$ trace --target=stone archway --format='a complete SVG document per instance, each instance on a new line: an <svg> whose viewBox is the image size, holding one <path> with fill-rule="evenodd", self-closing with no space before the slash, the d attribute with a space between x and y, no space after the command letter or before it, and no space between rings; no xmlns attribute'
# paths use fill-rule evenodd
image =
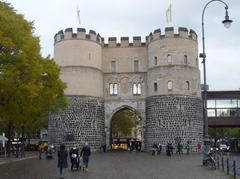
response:
<svg viewBox="0 0 240 179"><path fill-rule="evenodd" d="M143 138L143 124L142 126L143 121L141 116L137 110L129 106L124 105L114 110L111 116L109 136L109 144L111 149L116 149L127 150L127 144L129 144L129 141L132 140L142 144Z"/></svg>

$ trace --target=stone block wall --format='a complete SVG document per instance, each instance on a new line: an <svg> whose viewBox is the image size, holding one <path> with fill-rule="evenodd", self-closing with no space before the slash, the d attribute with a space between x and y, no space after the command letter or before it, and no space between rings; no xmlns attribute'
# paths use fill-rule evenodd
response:
<svg viewBox="0 0 240 179"><path fill-rule="evenodd" d="M68 108L62 112L50 115L48 128L49 132L49 143L57 145L63 143L70 147L75 145L81 148L83 146L84 142L88 142L93 151L94 150L98 149L101 144L105 142L104 121L104 100L98 97L82 96L68 96Z"/></svg>
<svg viewBox="0 0 240 179"><path fill-rule="evenodd" d="M145 150L151 150L153 143L160 143L164 146L169 142L176 146L177 141L180 140L183 145L186 146L188 140L192 148L196 147L197 143L202 141L203 134L202 103L200 98L188 96L166 95L161 96L153 96L146 98L146 117L145 140Z"/></svg>

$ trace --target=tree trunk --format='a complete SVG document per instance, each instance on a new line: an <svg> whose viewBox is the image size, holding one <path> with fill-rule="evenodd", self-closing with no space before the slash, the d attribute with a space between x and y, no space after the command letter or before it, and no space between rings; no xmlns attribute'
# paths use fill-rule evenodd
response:
<svg viewBox="0 0 240 179"><path fill-rule="evenodd" d="M7 145L7 156L10 157L11 155L11 138L12 128L12 124L10 121L8 124L8 129L7 136L8 140Z"/></svg>
<svg viewBox="0 0 240 179"><path fill-rule="evenodd" d="M21 147L22 145L21 150L22 157L26 156L25 155L25 151L24 153L25 149L25 139L24 138L25 132L24 128L25 130L24 125L22 125L21 128L22 132L21 130L22 134L22 139L21 137L22 141L21 139Z"/></svg>

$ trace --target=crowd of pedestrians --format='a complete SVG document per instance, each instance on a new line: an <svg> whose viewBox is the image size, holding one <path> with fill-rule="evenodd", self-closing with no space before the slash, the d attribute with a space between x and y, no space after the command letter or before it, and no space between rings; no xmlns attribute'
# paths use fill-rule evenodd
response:
<svg viewBox="0 0 240 179"><path fill-rule="evenodd" d="M82 150L79 149L75 146L73 147L69 150L66 149L64 144L60 145L60 149L57 153L58 159L58 164L59 172L61 179L63 179L64 175L64 169L69 167L68 166L68 157L71 163L70 167L71 171L80 171L80 170L84 171L88 171L88 168L89 158L91 154L91 150L87 142L86 142L81 149ZM185 146L183 146L180 142L176 144L176 154L180 155L184 153L183 150L184 149L186 150L186 154L190 154L190 143L188 140ZM137 141L131 140L128 143L129 152L130 151L134 151L132 150L141 151L141 143ZM159 155L162 153L162 148L165 146L163 146L159 143L154 143L152 146L152 153L150 153L154 156ZM166 144L165 149L166 155L170 157L171 156L173 155L174 148L172 144L170 142ZM101 151L106 152L106 144L102 144L99 148ZM201 151L201 145L199 142L196 147L197 151ZM40 158L41 160L43 151L40 148L39 153L39 160Z"/></svg>
<svg viewBox="0 0 240 179"><path fill-rule="evenodd" d="M179 154L180 155L184 153L183 150L185 149L186 152L185 152L188 156L190 153L191 149L190 145L190 141L187 141L186 145L184 147L183 144L180 142L179 141L176 145L176 154ZM152 146L152 153L151 153L153 156L160 155L162 151L162 147L164 147L159 143L154 143ZM174 152L173 152L175 148L174 147L172 144L173 143L168 142L165 147L165 151L167 156L172 156ZM197 152L200 152L201 150L201 145L199 142L196 147Z"/></svg>

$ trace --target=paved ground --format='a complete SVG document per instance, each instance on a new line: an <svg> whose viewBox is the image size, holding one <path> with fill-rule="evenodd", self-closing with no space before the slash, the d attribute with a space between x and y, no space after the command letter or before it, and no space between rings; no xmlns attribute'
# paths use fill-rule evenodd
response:
<svg viewBox="0 0 240 179"><path fill-rule="evenodd" d="M152 156L148 153L143 153L113 152L109 152L107 153L93 153L90 159L89 168L89 172L71 172L69 168L65 171L65 179L76 179L80 178L89 179L228 179L232 178L219 170L214 170L201 166L201 157L198 155L175 155L171 158L164 155L156 156ZM58 179L58 173L56 156L54 160L40 160L37 157L15 162L12 162L0 165L0 179Z"/></svg>

